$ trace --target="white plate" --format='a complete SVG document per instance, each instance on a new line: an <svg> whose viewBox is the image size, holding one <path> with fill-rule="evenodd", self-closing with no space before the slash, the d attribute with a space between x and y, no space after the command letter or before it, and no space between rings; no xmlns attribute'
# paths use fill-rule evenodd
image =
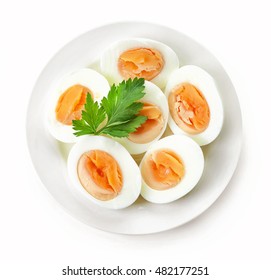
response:
<svg viewBox="0 0 271 280"><path fill-rule="evenodd" d="M27 118L27 137L29 149L34 166L44 185L54 198L73 216L90 226L112 232L130 234L143 234L164 231L184 224L198 216L214 203L226 187L235 170L240 153L242 128L240 107L235 90L226 72L214 56L202 46L184 34L166 27L148 23L123 22L104 26L90 31L73 40L65 46L54 56L41 73L34 88L29 104ZM200 66L210 73L215 78L223 103L225 116L223 128L219 137L211 144L203 148L205 157L205 170L202 178L194 190L184 197L172 203L161 205L152 204L145 201L141 198L132 206L122 210L107 210L95 205L86 205L77 200L70 191L66 163L67 154L70 147L55 140L49 135L44 122L44 110L48 92L60 78L68 72L81 67L96 67L98 58L103 50L115 41L128 37L144 37L160 41L168 45L176 52L183 64L192 64Z"/></svg>

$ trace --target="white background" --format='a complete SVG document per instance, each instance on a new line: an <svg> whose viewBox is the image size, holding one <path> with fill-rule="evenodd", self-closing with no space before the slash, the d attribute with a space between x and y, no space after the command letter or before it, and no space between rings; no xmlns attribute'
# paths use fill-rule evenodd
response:
<svg viewBox="0 0 271 280"><path fill-rule="evenodd" d="M269 1L148 1L144 0L130 1L115 0L111 1L67 1L29 1L0 1L0 31L1 39L0 48L1 140L0 237L0 279L65 279L61 275L61 269L66 266L111 267L116 265L149 268L153 265L192 266L208 266L211 276L207 279L257 279L270 279L270 271L267 266L271 261L271 217L271 163L270 115L271 93L270 87L271 43L270 27L271 23ZM62 46L75 37L91 29L104 24L122 20L142 20L166 25L187 34L208 48L220 61L229 75L236 89L242 110L244 135L243 148L237 170L226 190L214 205L197 219L177 229L158 234L143 236L126 236L106 233L89 227L72 218L62 210L42 185L32 165L27 149L25 133L25 119L28 100L38 75L49 60Z"/></svg>

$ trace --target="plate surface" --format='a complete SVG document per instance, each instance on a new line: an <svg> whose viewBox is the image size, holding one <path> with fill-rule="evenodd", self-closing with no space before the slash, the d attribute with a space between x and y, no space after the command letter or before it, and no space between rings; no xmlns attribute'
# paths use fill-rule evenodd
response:
<svg viewBox="0 0 271 280"><path fill-rule="evenodd" d="M166 27L148 23L123 22L104 26L90 31L73 40L61 49L50 61L39 76L30 99L27 116L27 139L29 149L34 166L43 184L55 199L73 216L90 226L112 232L130 234L144 234L164 231L184 224L198 216L214 203L226 187L235 170L239 157L241 146L242 125L240 107L235 90L226 72L214 56L202 46L184 34ZM75 69L86 67L97 69L97 61L102 51L117 40L133 37L143 37L160 41L170 46L177 54L183 65L192 64L200 66L212 75L216 81L222 99L224 110L224 124L218 139L203 148L205 159L205 167L203 175L197 186L186 196L172 203L161 205L151 204L140 197L134 205L122 210L109 210L83 203L74 196L70 190L70 183L68 179L66 164L67 155L71 145L62 144L51 137L48 133L45 123L45 106L48 94L62 76Z"/></svg>

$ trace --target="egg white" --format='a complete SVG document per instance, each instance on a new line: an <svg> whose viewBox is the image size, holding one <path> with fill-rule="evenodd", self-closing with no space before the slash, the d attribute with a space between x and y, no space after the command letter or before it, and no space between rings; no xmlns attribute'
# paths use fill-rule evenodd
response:
<svg viewBox="0 0 271 280"><path fill-rule="evenodd" d="M217 88L214 80L211 75L201 68L197 66L191 65L186 65L173 72L170 76L168 82L166 86L165 93L167 98L173 89L180 84L185 82L189 83L193 85L201 91L205 98L209 106L210 112L210 121L208 126L203 132L196 134L190 134L182 130L175 122L170 113L168 123L170 128L174 134L182 134L186 135L190 137L194 140L201 146L206 145L210 143L217 138L222 128L224 119L222 102Z"/></svg>
<svg viewBox="0 0 271 280"><path fill-rule="evenodd" d="M47 126L49 131L53 137L60 141L67 143L73 143L77 141L77 137L73 135L74 131L72 128L72 125L65 125L60 122L56 119L55 109L59 98L67 89L74 85L79 84L88 88L92 93L94 97L94 101L100 101L103 97L107 95L110 89L108 82L101 74L91 69L86 68L84 69L80 69L69 74L63 77L63 78L59 83L55 90L49 93L50 95L48 99L47 110Z"/></svg>
<svg viewBox="0 0 271 280"><path fill-rule="evenodd" d="M201 149L197 143L188 137L181 135L172 135L161 139L152 145L143 158L140 165L140 169L142 169L143 162L147 159L149 155L155 151L163 149L171 150L180 157L184 165L185 171L184 177L181 180L176 186L166 190L157 190L153 189L145 182L142 176L142 187L141 194L143 198L150 202L155 203L168 203L176 200L182 197L192 190L196 185L200 179L202 175L204 167L204 158L203 153Z"/></svg>
<svg viewBox="0 0 271 280"><path fill-rule="evenodd" d="M166 84L168 76L175 70L179 68L179 60L175 52L168 46L160 42L153 40L141 38L133 38L129 39L118 41L113 44L105 51L101 57L100 65L101 71L108 79L112 83L120 83L124 79L119 72L118 67L118 60L121 54L126 51L131 49L138 48L150 48L158 50L161 54L163 58L164 62L164 66L160 73L154 78L150 81L152 82L161 88L164 88Z"/></svg>
<svg viewBox="0 0 271 280"><path fill-rule="evenodd" d="M69 154L67 166L73 192L78 198L93 203L105 208L112 209L120 209L125 208L134 203L140 194L141 186L141 176L139 168L131 156L123 146L112 139L102 136L82 136L78 142L73 146ZM83 153L90 151L91 150L101 150L106 152L112 156L118 163L122 173L123 185L121 192L115 198L106 201L102 201L95 198L84 189L79 180L77 170L78 161Z"/></svg>
<svg viewBox="0 0 271 280"><path fill-rule="evenodd" d="M122 144L129 152L130 154L134 155L143 153L147 150L150 145L160 139L163 134L165 130L167 125L169 112L167 99L159 87L152 83L147 81L145 81L145 91L144 89L145 94L143 98L139 100L141 102L150 103L157 106L161 111L164 123L161 131L157 137L156 137L150 142L142 144L133 142L127 138L116 138L115 140Z"/></svg>

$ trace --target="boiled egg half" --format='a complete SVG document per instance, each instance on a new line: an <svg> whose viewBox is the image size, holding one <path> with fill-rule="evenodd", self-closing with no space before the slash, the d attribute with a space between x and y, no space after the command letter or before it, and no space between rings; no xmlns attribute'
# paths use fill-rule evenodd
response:
<svg viewBox="0 0 271 280"><path fill-rule="evenodd" d="M179 60L175 52L168 46L160 42L148 39L138 38L130 38L132 39L127 39L116 42L109 47L104 53L101 58L100 67L101 67L101 71L108 79L112 83L116 83L132 78L138 77L152 82L161 88L164 88L169 75L175 70L179 68Z"/></svg>
<svg viewBox="0 0 271 280"><path fill-rule="evenodd" d="M75 71L67 75L61 80L56 88L51 93L47 107L47 124L49 131L53 137L60 141L68 143L72 143L77 141L77 137L73 135L74 132L72 128L72 120L76 120L81 119L81 113L84 107L86 100L87 93L91 94L94 101L99 101L108 94L110 88L106 79L100 73L88 68Z"/></svg>
<svg viewBox="0 0 271 280"><path fill-rule="evenodd" d="M193 189L200 179L202 175L204 167L204 158L203 153L199 145L195 141L188 137L183 135L172 135L159 140L148 149L141 162L140 167L142 178L142 186L141 195L148 201L155 203L166 203L174 201L185 195Z"/></svg>
<svg viewBox="0 0 271 280"><path fill-rule="evenodd" d="M174 134L184 134L192 138L200 145L206 145L213 141L219 134L222 128L223 122L223 108L219 93L214 80L207 72L198 66L191 65L187 65L180 68L171 74L168 81L165 91L168 101L170 113L169 120L169 124L170 128Z"/></svg>
<svg viewBox="0 0 271 280"><path fill-rule="evenodd" d="M141 177L139 167L125 148L120 144L112 139L101 136L82 136L80 140L73 146L69 154L68 161L68 172L73 188L74 193L82 199L106 208L113 209L119 209L127 207L136 201L140 193L141 187Z"/></svg>
<svg viewBox="0 0 271 280"><path fill-rule="evenodd" d="M144 103L143 107L139 113L139 115L143 115L147 117L146 122L141 125L135 132L130 134L129 137L116 139L119 142L133 155L142 153L146 151L150 145L159 139L163 134L166 128L168 119L168 106L167 99L161 89L151 82L145 81L145 94L143 98L138 101Z"/></svg>

